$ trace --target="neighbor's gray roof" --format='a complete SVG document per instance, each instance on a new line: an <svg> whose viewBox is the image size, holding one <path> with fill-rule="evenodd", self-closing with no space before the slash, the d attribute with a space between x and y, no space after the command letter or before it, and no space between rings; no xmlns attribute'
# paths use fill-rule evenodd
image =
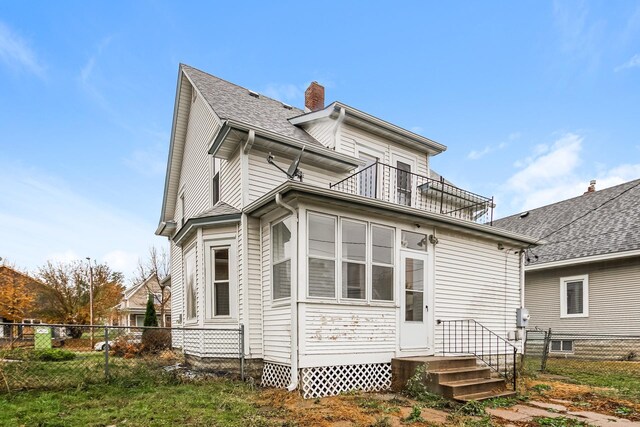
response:
<svg viewBox="0 0 640 427"><path fill-rule="evenodd" d="M530 265L552 262L640 249L640 179L528 211L528 215L522 217L518 214L494 221L494 225L514 232L530 235L537 238L544 239L547 243L532 249L529 255Z"/></svg>
<svg viewBox="0 0 640 427"><path fill-rule="evenodd" d="M290 123L288 119L305 113L304 111L294 107L290 109L284 107L282 102L267 97L261 94L257 98L250 95L249 90L184 64L181 64L181 68L221 119L229 119L245 123L311 144L322 145L302 129Z"/></svg>
<svg viewBox="0 0 640 427"><path fill-rule="evenodd" d="M241 211L226 203L219 200L211 209L204 211L199 214L194 216L193 218L204 218L223 215L240 214Z"/></svg>

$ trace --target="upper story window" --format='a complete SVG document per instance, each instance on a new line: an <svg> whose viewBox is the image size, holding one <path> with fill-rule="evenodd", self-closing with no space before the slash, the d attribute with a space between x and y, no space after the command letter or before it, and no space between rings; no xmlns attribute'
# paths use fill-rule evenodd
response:
<svg viewBox="0 0 640 427"><path fill-rule="evenodd" d="M179 199L180 201L180 225L183 226L185 222L185 197L184 190L180 195Z"/></svg>
<svg viewBox="0 0 640 427"><path fill-rule="evenodd" d="M561 294L560 298L561 308L561 318L580 317L588 317L588 275L583 275L581 276L565 277L560 279L560 290Z"/></svg>
<svg viewBox="0 0 640 427"><path fill-rule="evenodd" d="M211 169L211 194L212 206L216 204L220 199L220 159L212 158Z"/></svg>
<svg viewBox="0 0 640 427"><path fill-rule="evenodd" d="M291 229L292 218L289 217L272 225L272 299L290 298L291 294L291 258L292 252Z"/></svg>

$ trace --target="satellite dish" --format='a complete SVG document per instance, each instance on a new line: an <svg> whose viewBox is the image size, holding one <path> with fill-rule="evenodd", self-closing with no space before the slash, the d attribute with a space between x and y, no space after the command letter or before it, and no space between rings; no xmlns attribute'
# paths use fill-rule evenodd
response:
<svg viewBox="0 0 640 427"><path fill-rule="evenodd" d="M275 157L270 153L267 158L267 163L271 164L281 171L286 175L288 179L292 180L298 177L302 183L303 174L299 167L302 155L304 151L304 145L300 152L286 171L274 162Z"/></svg>

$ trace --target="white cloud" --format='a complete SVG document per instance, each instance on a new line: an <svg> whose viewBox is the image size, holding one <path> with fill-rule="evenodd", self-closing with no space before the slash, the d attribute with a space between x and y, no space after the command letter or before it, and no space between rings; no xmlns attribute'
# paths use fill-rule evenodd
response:
<svg viewBox="0 0 640 427"><path fill-rule="evenodd" d="M523 160L517 162L519 170L508 179L497 195L498 217L543 206L563 200L579 196L586 192L590 179L597 179L596 189L599 190L626 182L640 177L640 164L625 164L607 168L601 168L594 174L580 170L580 166L583 162L581 155L584 138L577 134L569 133L562 136L549 146L545 144L541 144L533 148L532 155Z"/></svg>
<svg viewBox="0 0 640 427"><path fill-rule="evenodd" d="M467 157L472 160L476 160L481 158L493 150L491 148L490 146L487 146L481 150L473 150L468 153Z"/></svg>
<svg viewBox="0 0 640 427"><path fill-rule="evenodd" d="M270 83L261 93L270 98L296 106L302 106L304 103L304 93L308 85L299 85L288 83L280 84L282 83Z"/></svg>
<svg viewBox="0 0 640 427"><path fill-rule="evenodd" d="M59 261L82 260L89 256L100 262L109 262L113 268L129 276L133 273L138 257L145 257L149 247L160 242L154 234L155 225L92 197L82 195L73 190L67 183L54 176L48 176L36 170L0 163L0 180L3 184L0 188L0 223L11 225L4 228L0 246L0 256L9 258L19 266L33 269L44 264L49 259Z"/></svg>
<svg viewBox="0 0 640 427"><path fill-rule="evenodd" d="M41 78L45 78L45 68L38 58L33 50L29 47L28 43L6 25L0 21L0 60L10 67L17 70L25 70Z"/></svg>
<svg viewBox="0 0 640 427"><path fill-rule="evenodd" d="M493 145L486 145L483 149L479 150L471 150L467 155L467 159L475 160L479 159L492 152L504 149L508 146L508 142L503 142ZM508 137L508 141L513 141L520 138L520 133L511 133Z"/></svg>
<svg viewBox="0 0 640 427"><path fill-rule="evenodd" d="M636 68L640 67L640 54L636 54L628 61L615 68L614 71L617 72L625 69Z"/></svg>

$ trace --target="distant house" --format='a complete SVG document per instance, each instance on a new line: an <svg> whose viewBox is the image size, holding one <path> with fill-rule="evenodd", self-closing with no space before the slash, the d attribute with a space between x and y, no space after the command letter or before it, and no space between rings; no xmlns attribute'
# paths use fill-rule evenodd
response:
<svg viewBox="0 0 640 427"><path fill-rule="evenodd" d="M526 269L525 306L529 309L531 317L529 327L547 330L551 328L555 338L551 344L551 352L565 355L579 354L582 343L571 333L640 337L640 179L597 191L594 180L584 195L507 217L493 222L497 227L543 239L546 243L528 251Z"/></svg>
<svg viewBox="0 0 640 427"><path fill-rule="evenodd" d="M244 326L244 344L233 353L244 350L247 365L262 374L262 384L302 391L307 398L357 389L375 390L388 387L392 379L392 359L440 354L447 344L471 343L470 334L453 336L455 327L470 319L483 324L493 340L520 347L516 313L520 306L520 250L534 242L531 238L490 226L493 200L456 187L430 170L430 160L447 149L444 145L342 103L324 104L324 87L313 81L305 93L305 110L294 107L185 65L180 65L161 218L156 234L168 237L171 246L172 306L173 324L187 329L173 337L173 345L182 347L189 361L215 361L214 340L206 341L196 327L213 331ZM478 350L480 357L494 349Z"/></svg>
<svg viewBox="0 0 640 427"><path fill-rule="evenodd" d="M112 319L112 324L120 326L144 326L144 321L147 302L150 294L153 295L159 326L171 327L171 300L170 275L160 283L155 275L152 275L144 281L126 290L121 301L116 307L115 315ZM164 302L164 323L161 315L161 307ZM161 286L162 284L164 288L164 295Z"/></svg>
<svg viewBox="0 0 640 427"><path fill-rule="evenodd" d="M34 298L31 310L18 317L12 317L7 313L2 311L2 307L0 307L0 323L19 323L36 324L41 323L40 316L37 309L42 305L41 302L45 296L43 287L45 286L36 279L28 275L3 264L0 268L0 293L5 286L9 286L12 282L19 281L25 284L27 290ZM0 337L8 335L8 328L4 327L0 329Z"/></svg>

